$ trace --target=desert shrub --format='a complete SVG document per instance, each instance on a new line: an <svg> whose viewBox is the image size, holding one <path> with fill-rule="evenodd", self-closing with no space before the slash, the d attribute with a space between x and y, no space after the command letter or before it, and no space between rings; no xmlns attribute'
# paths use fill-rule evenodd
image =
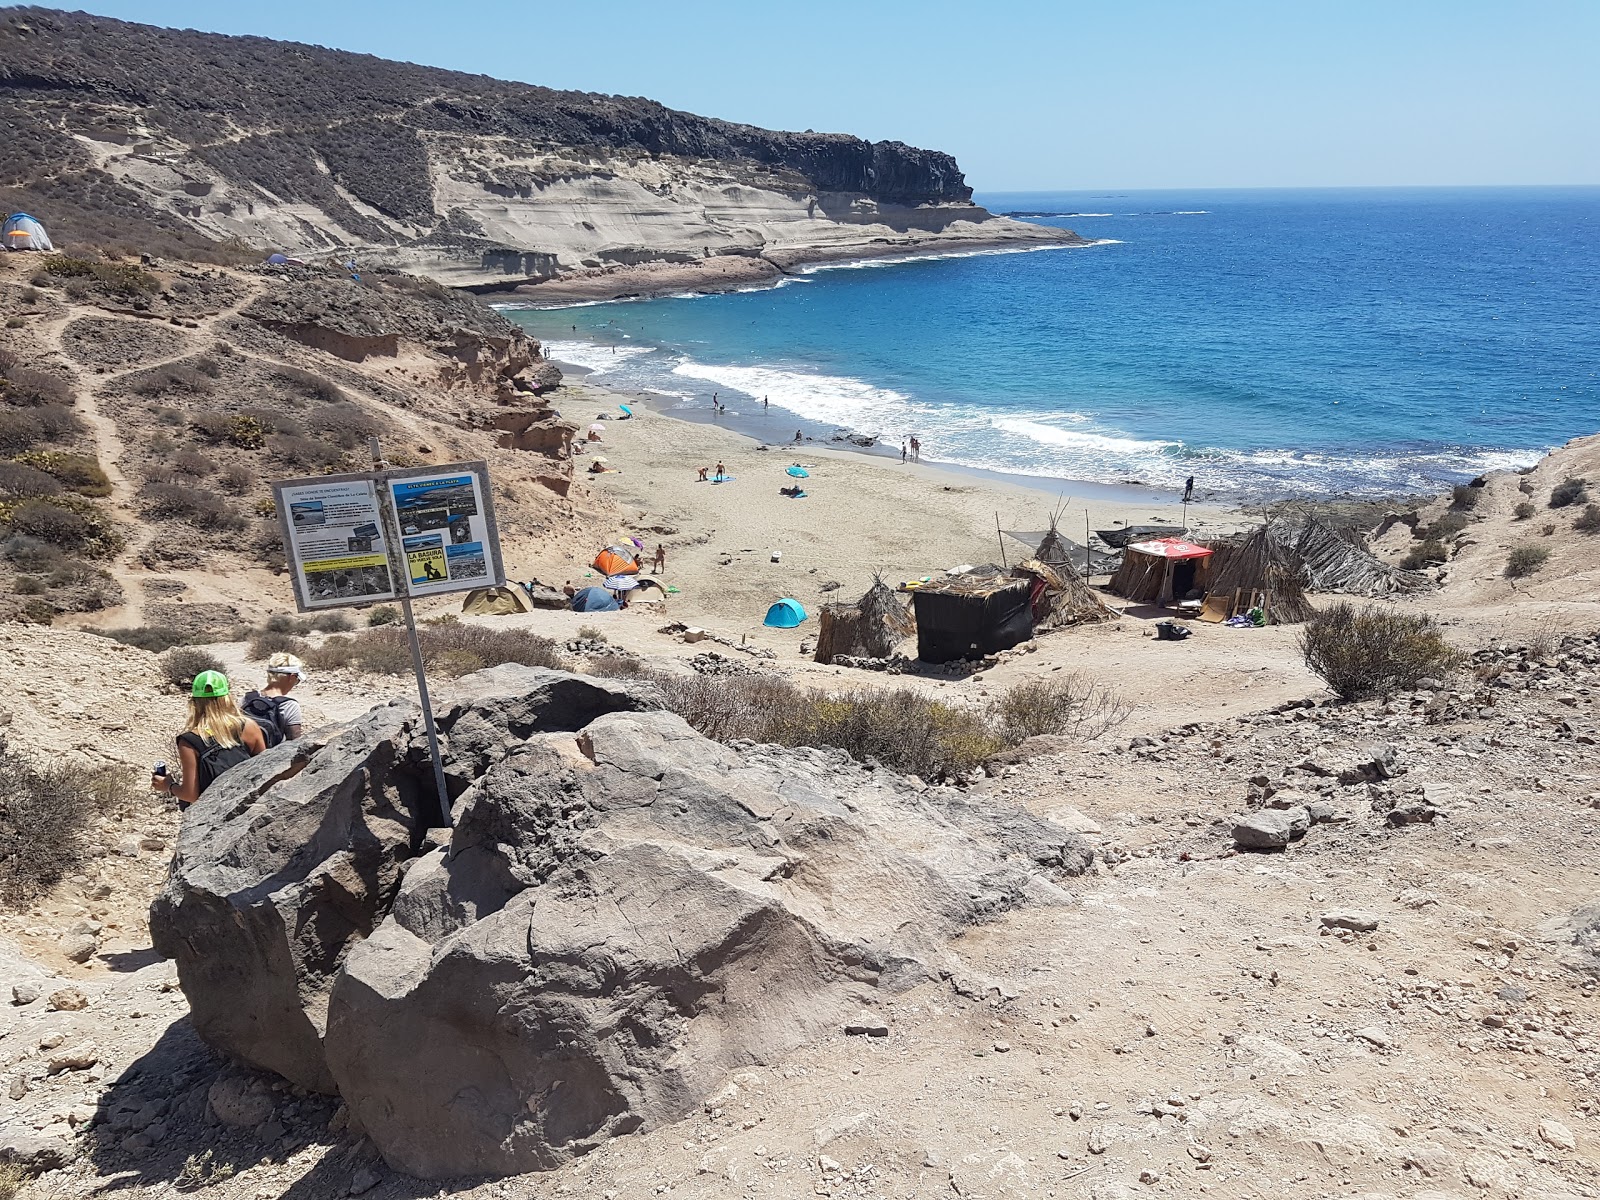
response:
<svg viewBox="0 0 1600 1200"><path fill-rule="evenodd" d="M267 618L262 627L264 632L302 634L309 631L310 625L289 614L273 614Z"/></svg>
<svg viewBox="0 0 1600 1200"><path fill-rule="evenodd" d="M1552 491L1549 502L1551 508L1568 507L1585 501L1587 497L1587 480L1580 477L1564 480L1555 486Z"/></svg>
<svg viewBox="0 0 1600 1200"><path fill-rule="evenodd" d="M30 449L45 439L44 426L33 411L0 411L0 453L11 455Z"/></svg>
<svg viewBox="0 0 1600 1200"><path fill-rule="evenodd" d="M224 469L218 477L218 484L224 490L237 496L247 491L253 486L255 477L249 469L239 465L233 465Z"/></svg>
<svg viewBox="0 0 1600 1200"><path fill-rule="evenodd" d="M141 494L144 515L153 519L179 519L204 530L226 530L242 528L244 521L224 499L209 491L170 483L154 483L143 488Z"/></svg>
<svg viewBox="0 0 1600 1200"><path fill-rule="evenodd" d="M286 384L295 391L312 400L331 405L339 404L346 400L345 394L334 384L310 372L287 366L273 368L271 378Z"/></svg>
<svg viewBox="0 0 1600 1200"><path fill-rule="evenodd" d="M1032 736L1054 734L1091 738L1099 736L1125 721L1130 710L1112 690L1088 678L1075 674L1015 685L994 703L996 725L1007 742L1017 744Z"/></svg>
<svg viewBox="0 0 1600 1200"><path fill-rule="evenodd" d="M104 290L123 295L134 296L143 293L155 293L160 291L159 281L152 275L134 266L94 261L63 255L55 255L45 260L43 268L49 275L64 279L78 279L96 284Z"/></svg>
<svg viewBox="0 0 1600 1200"><path fill-rule="evenodd" d="M1561 637L1555 630L1546 628L1539 631L1530 637L1525 647L1527 656L1535 661L1544 662L1554 660L1560 648Z"/></svg>
<svg viewBox="0 0 1600 1200"><path fill-rule="evenodd" d="M397 607L390 605L379 605L368 611L366 621L369 628L398 623L401 619L401 613Z"/></svg>
<svg viewBox="0 0 1600 1200"><path fill-rule="evenodd" d="M96 498L111 495L110 479L94 456L58 451L31 451L17 456L16 461L49 474L68 489L83 496Z"/></svg>
<svg viewBox="0 0 1600 1200"><path fill-rule="evenodd" d="M1463 531L1469 522L1467 516L1462 512L1448 511L1426 525L1419 525L1413 529L1413 537L1420 541L1443 541L1454 537Z"/></svg>
<svg viewBox="0 0 1600 1200"><path fill-rule="evenodd" d="M90 829L94 819L131 790L131 779L119 769L69 764L58 758L33 761L0 744L0 902L18 908L63 878L85 856Z"/></svg>
<svg viewBox="0 0 1600 1200"><path fill-rule="evenodd" d="M1505 578L1513 579L1526 577L1538 571L1550 557L1551 552L1548 547L1526 544L1513 548L1509 553L1504 571Z"/></svg>
<svg viewBox="0 0 1600 1200"><path fill-rule="evenodd" d="M1426 615L1340 602L1315 615L1303 628L1298 645L1305 662L1339 696L1348 700L1371 698L1414 686L1423 677L1443 678L1460 664L1463 656L1445 640L1434 620Z"/></svg>
<svg viewBox="0 0 1600 1200"><path fill-rule="evenodd" d="M222 364L210 356L201 356L195 360L194 366L197 371L211 379L219 378L222 373Z"/></svg>
<svg viewBox="0 0 1600 1200"><path fill-rule="evenodd" d="M193 395L205 395L213 390L213 379L193 366L182 363L175 363L145 372L130 384L129 390L142 397L159 397L174 391Z"/></svg>
<svg viewBox="0 0 1600 1200"><path fill-rule="evenodd" d="M1523 501L1515 505L1513 512L1514 519L1519 520L1528 520L1535 516L1537 510L1533 504L1529 502Z"/></svg>
<svg viewBox="0 0 1600 1200"><path fill-rule="evenodd" d="M454 677L507 662L560 669L566 665L554 641L524 630L487 628L455 622L426 625L418 630L425 666L431 671ZM399 675L411 672L412 664L406 631L390 626L368 629L354 636L330 638L324 646L307 652L307 662L314 667L355 666L374 673Z"/></svg>
<svg viewBox="0 0 1600 1200"><path fill-rule="evenodd" d="M307 643L292 633L267 630L256 634L249 642L249 657L254 660L264 660L276 653L285 652L293 654L304 659L310 652Z"/></svg>
<svg viewBox="0 0 1600 1200"><path fill-rule="evenodd" d="M384 433L385 424L352 402L341 402L328 405L307 417L306 424L343 449L353 449L368 438Z"/></svg>
<svg viewBox="0 0 1600 1200"><path fill-rule="evenodd" d="M52 571L63 565L74 561L56 546L25 535L13 534L0 543L0 555L23 571L41 573Z"/></svg>
<svg viewBox="0 0 1600 1200"><path fill-rule="evenodd" d="M1451 500L1451 507L1456 510L1467 511L1473 510L1477 505L1483 493L1483 489L1464 484L1459 484L1452 487Z"/></svg>
<svg viewBox="0 0 1600 1200"><path fill-rule="evenodd" d="M41 298L41 293L35 288L30 286L20 290L19 297L21 303L29 305L37 304Z"/></svg>
<svg viewBox="0 0 1600 1200"><path fill-rule="evenodd" d="M1448 560L1448 552L1442 543L1436 540L1429 540L1411 549L1400 561L1400 565L1403 569L1416 570L1443 563Z"/></svg>
<svg viewBox="0 0 1600 1200"><path fill-rule="evenodd" d="M73 402L73 391L69 382L57 375L13 365L5 367L0 374L0 394L11 404L28 407L39 407L47 405L67 406Z"/></svg>
<svg viewBox="0 0 1600 1200"><path fill-rule="evenodd" d="M948 705L906 688L893 691L859 691L835 696L813 692L802 703L782 710L772 730L780 744L838 747L859 761L875 760L894 769L928 779L960 778L1006 747L1005 739L977 712Z"/></svg>
<svg viewBox="0 0 1600 1200"><path fill-rule="evenodd" d="M328 633L347 633L353 631L355 627L353 620L345 613L338 611L331 611L318 614L312 617L308 623L311 630Z"/></svg>
<svg viewBox="0 0 1600 1200"><path fill-rule="evenodd" d="M341 461L343 453L338 447L320 439L293 435L277 435L267 439L267 448L273 458L291 467L306 469L314 469L333 465Z"/></svg>
<svg viewBox="0 0 1600 1200"><path fill-rule="evenodd" d="M1574 521L1574 529L1579 532L1588 533L1595 533L1600 532L1600 505L1592 504L1587 504L1583 512Z"/></svg>
<svg viewBox="0 0 1600 1200"><path fill-rule="evenodd" d="M62 484L51 475L34 467L18 462L0 462L0 494L16 498L33 498L57 495L62 491Z"/></svg>
<svg viewBox="0 0 1600 1200"><path fill-rule="evenodd" d="M13 589L17 595L42 595L46 590L47 586L44 580L35 576L25 575L19 575L14 580Z"/></svg>
<svg viewBox="0 0 1600 1200"><path fill-rule="evenodd" d="M204 477L216 471L216 465L213 459L207 455L194 451L185 451L175 455L171 464L180 472L189 477Z"/></svg>
<svg viewBox="0 0 1600 1200"><path fill-rule="evenodd" d="M162 406L155 410L156 419L162 423L174 427L184 426L186 418L183 410Z"/></svg>
<svg viewBox="0 0 1600 1200"><path fill-rule="evenodd" d="M72 510L47 500L30 500L18 505L11 515L10 524L13 530L62 548L75 548L87 541L93 532L88 519Z"/></svg>
<svg viewBox="0 0 1600 1200"><path fill-rule="evenodd" d="M21 316L11 316L5 322L6 329L20 329L25 327L27 321Z"/></svg>
<svg viewBox="0 0 1600 1200"><path fill-rule="evenodd" d="M249 415L229 413L197 413L189 415L189 424L192 431L211 444L229 444L242 449L261 449L265 443L265 431L260 420Z"/></svg>
<svg viewBox="0 0 1600 1200"><path fill-rule="evenodd" d="M633 657L620 655L603 655L592 660L587 667L587 673L603 677L624 678L636 678L649 675L650 671L641 660Z"/></svg>
<svg viewBox="0 0 1600 1200"><path fill-rule="evenodd" d="M178 646L184 646L201 639L194 635L168 627L148 626L139 626L90 631L120 643L159 654Z"/></svg>
<svg viewBox="0 0 1600 1200"><path fill-rule="evenodd" d="M187 692L195 677L206 670L225 672L224 664L208 651L190 646L177 646L163 653L160 660L162 672L166 679L178 689Z"/></svg>
<svg viewBox="0 0 1600 1200"><path fill-rule="evenodd" d="M602 629L592 625L586 625L579 628L577 632L577 639L600 643L608 643L608 637Z"/></svg>

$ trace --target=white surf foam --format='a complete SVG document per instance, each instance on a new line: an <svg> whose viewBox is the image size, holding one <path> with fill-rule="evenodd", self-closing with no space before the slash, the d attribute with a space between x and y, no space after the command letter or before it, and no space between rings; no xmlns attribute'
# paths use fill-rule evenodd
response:
<svg viewBox="0 0 1600 1200"><path fill-rule="evenodd" d="M937 261L978 257L997 256L1080 249L1103 245L1122 244L1118 239L1100 239L1081 243L1053 243L1037 246L1003 247L968 250L959 250L922 254L897 255L844 261L807 264L794 268L794 273L801 276L836 270L855 270L885 268L907 263Z"/></svg>
<svg viewBox="0 0 1600 1200"><path fill-rule="evenodd" d="M898 391L872 385L860 379L765 366L719 366L686 359L672 367L672 375L705 380L758 400L762 398L807 420L872 433L903 430L915 424L916 412L910 397Z"/></svg>
<svg viewBox="0 0 1600 1200"><path fill-rule="evenodd" d="M654 352L656 347L621 341L613 347L602 342L569 339L546 341L543 345L547 357L602 374L614 372L630 360Z"/></svg>

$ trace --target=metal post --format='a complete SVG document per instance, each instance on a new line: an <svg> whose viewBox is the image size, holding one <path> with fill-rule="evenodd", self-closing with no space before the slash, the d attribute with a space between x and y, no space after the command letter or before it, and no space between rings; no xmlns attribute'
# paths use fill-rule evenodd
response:
<svg viewBox="0 0 1600 1200"><path fill-rule="evenodd" d="M409 575L399 529L393 517L392 506L379 437L371 437L369 443L379 495L380 517L384 527L391 577L401 602L441 814L446 826L453 826L450 802L426 678L424 663L409 591Z"/></svg>
<svg viewBox="0 0 1600 1200"><path fill-rule="evenodd" d="M1001 529L1000 514L996 511L995 516L997 532L997 540L999 544L1002 560L1003 568L1009 570Z"/></svg>
<svg viewBox="0 0 1600 1200"><path fill-rule="evenodd" d="M1090 521L1090 510L1085 509L1085 525L1086 531L1085 544L1085 569L1084 580L1086 585L1092 574L1092 567L1090 541L1091 536Z"/></svg>

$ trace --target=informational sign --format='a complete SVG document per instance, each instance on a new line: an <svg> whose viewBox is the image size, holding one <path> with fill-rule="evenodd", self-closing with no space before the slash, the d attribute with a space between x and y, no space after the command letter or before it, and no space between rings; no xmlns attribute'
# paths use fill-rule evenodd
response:
<svg viewBox="0 0 1600 1200"><path fill-rule="evenodd" d="M375 603L408 595L417 598L504 584L504 577L486 462L280 481L274 490L299 608L303 611Z"/></svg>
<svg viewBox="0 0 1600 1200"><path fill-rule="evenodd" d="M399 595L392 578L377 486L371 474L351 474L282 482L273 486L282 523L285 548L293 574L297 602L302 611L392 600Z"/></svg>
<svg viewBox="0 0 1600 1200"><path fill-rule="evenodd" d="M485 463L469 463L450 467L388 472L388 484L395 522L402 539L408 590L414 598L504 584L504 579Z"/></svg>

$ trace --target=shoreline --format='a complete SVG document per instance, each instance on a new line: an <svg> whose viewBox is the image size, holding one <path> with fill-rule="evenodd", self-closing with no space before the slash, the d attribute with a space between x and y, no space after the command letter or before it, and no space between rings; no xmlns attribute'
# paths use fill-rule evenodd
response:
<svg viewBox="0 0 1600 1200"><path fill-rule="evenodd" d="M1042 231L1038 237L969 238L953 237L889 244L862 243L836 247L819 246L769 249L755 254L726 254L679 263L656 262L575 272L540 283L519 285L502 290L474 289L484 302L498 308L545 310L635 300L659 299L679 295L711 295L773 288L818 269L845 268L858 263L901 260L914 261L999 254L1078 249L1115 244L1117 239L1088 239L1068 230L1056 230L1048 226L1030 226Z"/></svg>

